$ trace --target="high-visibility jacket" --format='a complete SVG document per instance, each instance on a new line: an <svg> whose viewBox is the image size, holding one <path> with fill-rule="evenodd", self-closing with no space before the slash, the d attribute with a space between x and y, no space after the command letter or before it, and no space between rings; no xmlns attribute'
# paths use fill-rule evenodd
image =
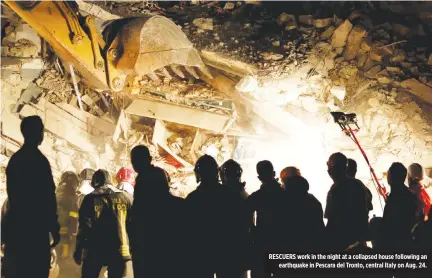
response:
<svg viewBox="0 0 432 278"><path fill-rule="evenodd" d="M89 253L95 254L106 257L122 257L127 260L131 259L129 241L127 231L127 226L130 220L130 213L132 205L132 201L125 193L110 185L104 185L84 197L79 211L79 225L77 239L77 250L85 250Z"/></svg>

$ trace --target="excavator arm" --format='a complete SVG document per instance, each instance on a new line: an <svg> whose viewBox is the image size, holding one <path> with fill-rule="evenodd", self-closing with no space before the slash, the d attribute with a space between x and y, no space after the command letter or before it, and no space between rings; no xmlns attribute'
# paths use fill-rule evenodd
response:
<svg viewBox="0 0 432 278"><path fill-rule="evenodd" d="M132 18L115 20L111 23L116 28L106 28L113 32L108 36L103 36L96 28L93 17L89 16L84 19L72 10L67 1L13 1L5 0L4 2L26 22L49 44L60 59L65 63L70 63L80 76L83 82L93 88L118 92L124 90L129 77L148 75L152 80L158 80L158 74L169 78L173 72L181 77L185 76L181 68L182 67L192 76L199 78L195 68L208 77L213 78L197 52L180 28L168 19L160 16ZM105 41L103 37L110 37L110 41Z"/></svg>

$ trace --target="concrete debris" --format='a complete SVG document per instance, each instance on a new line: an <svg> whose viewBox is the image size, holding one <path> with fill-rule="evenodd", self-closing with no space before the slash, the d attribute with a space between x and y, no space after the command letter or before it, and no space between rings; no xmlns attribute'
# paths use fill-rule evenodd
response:
<svg viewBox="0 0 432 278"><path fill-rule="evenodd" d="M376 98L371 98L368 100L368 104L372 107L375 108L379 107L380 103L380 101Z"/></svg>
<svg viewBox="0 0 432 278"><path fill-rule="evenodd" d="M277 17L276 21L279 26L283 26L286 23L291 22L295 22L295 16L291 14L282 13Z"/></svg>
<svg viewBox="0 0 432 278"><path fill-rule="evenodd" d="M264 52L259 55L265 60L268 61L274 60L273 61L281 60L284 56L281 54L276 53L272 52Z"/></svg>
<svg viewBox="0 0 432 278"><path fill-rule="evenodd" d="M372 60L378 62L382 62L384 57L386 54L383 50L375 48L374 50L373 48L371 52L370 50L369 56L371 59Z"/></svg>
<svg viewBox="0 0 432 278"><path fill-rule="evenodd" d="M397 67L386 67L386 69L388 72L395 73L400 73L402 72L401 68Z"/></svg>
<svg viewBox="0 0 432 278"><path fill-rule="evenodd" d="M315 19L314 22L314 26L317 28L323 28L327 27L333 23L333 18L325 18L323 19Z"/></svg>
<svg viewBox="0 0 432 278"><path fill-rule="evenodd" d="M405 60L406 58L406 54L403 50L397 49L395 52L394 56L391 59L392 62L401 62Z"/></svg>
<svg viewBox="0 0 432 278"><path fill-rule="evenodd" d="M361 50L365 52L367 52L371 50L373 45L372 40L372 38L368 37L364 39L361 44Z"/></svg>
<svg viewBox="0 0 432 278"><path fill-rule="evenodd" d="M348 61L353 60L356 56L360 49L361 44L363 40L363 38L366 34L366 31L364 27L360 25L356 25L352 30L349 35L347 40L347 44L345 48L344 55L345 60Z"/></svg>
<svg viewBox="0 0 432 278"><path fill-rule="evenodd" d="M379 65L377 65L373 67L365 73L365 76L369 78L375 78L380 71L381 71L381 66Z"/></svg>
<svg viewBox="0 0 432 278"><path fill-rule="evenodd" d="M198 18L193 21L193 24L200 28L204 30L213 30L213 19L211 18Z"/></svg>
<svg viewBox="0 0 432 278"><path fill-rule="evenodd" d="M331 43L332 47L336 48L345 46L348 38L348 36L351 31L353 27L350 21L349 20L345 20L334 32Z"/></svg>
<svg viewBox="0 0 432 278"><path fill-rule="evenodd" d="M330 39L333 35L336 29L336 27L334 26L330 26L330 27L325 30L327 31L325 31L321 34L321 38L324 40L326 40Z"/></svg>
<svg viewBox="0 0 432 278"><path fill-rule="evenodd" d="M224 10L231 10L235 8L235 3L231 2L227 2L224 7Z"/></svg>
<svg viewBox="0 0 432 278"><path fill-rule="evenodd" d="M315 21L312 15L300 15L299 18L299 22L306 25L314 25L314 21Z"/></svg>
<svg viewBox="0 0 432 278"><path fill-rule="evenodd" d="M432 88L428 86L423 84L414 78L413 78L405 80L401 84L401 86L406 89L412 94L421 99L427 103L432 104Z"/></svg>

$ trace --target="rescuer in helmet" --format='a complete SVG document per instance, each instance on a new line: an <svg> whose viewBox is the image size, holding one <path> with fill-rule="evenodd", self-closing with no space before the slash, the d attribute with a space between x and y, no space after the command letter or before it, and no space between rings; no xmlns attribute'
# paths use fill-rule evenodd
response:
<svg viewBox="0 0 432 278"><path fill-rule="evenodd" d="M58 215L60 227L60 231L61 239L59 244L56 249L58 257L58 262L60 269L59 277L70 278L79 277L79 271L73 260L73 250L75 249L76 235L78 223L78 195L76 194L79 184L79 178L73 171L68 171L63 173L60 179L59 185L57 186L56 193L58 209Z"/></svg>
<svg viewBox="0 0 432 278"><path fill-rule="evenodd" d="M97 278L99 275L103 266L108 266L109 277L120 278L125 276L130 268L131 261L130 249L126 226L129 222L132 203L125 193L116 188L111 185L111 178L108 172L104 170L97 170L92 177L92 187L96 190L84 196L79 212L79 227L75 252L74 257L75 262L80 265L82 262L82 277ZM84 251L86 257L82 257Z"/></svg>
<svg viewBox="0 0 432 278"><path fill-rule="evenodd" d="M232 193L233 197L234 205L231 210L232 216L232 223L231 228L232 232L229 245L231 245L231 249L232 251L226 254L226 269L223 270L222 277L247 277L247 271L249 268L250 253L252 248L252 239L250 233L250 231L253 226L253 214L248 210L246 201L249 195L245 190L246 182L241 181L243 170L240 164L229 158L219 169L219 173L223 186L227 188Z"/></svg>
<svg viewBox="0 0 432 278"><path fill-rule="evenodd" d="M369 212L372 208L371 195L366 186L359 180L347 177L347 166L348 160L346 156L341 153L334 153L329 158L327 163L329 175L334 182L327 195L327 200L324 217L328 219L326 229L326 233L328 237L328 247L332 251L342 251L358 241L365 245L368 238L369 230Z"/></svg>
<svg viewBox="0 0 432 278"><path fill-rule="evenodd" d="M198 278L214 277L214 273L218 274L222 271L225 271L224 267L227 263L229 252L233 246L229 246L232 236L230 226L234 220L232 213L234 205L234 195L228 188L221 185L218 180L218 165L215 159L208 155L202 155L196 163L194 170L196 179L199 184L197 188L186 197L186 204L188 208L188 215L190 218L190 230L194 237L190 239L190 247L188 247L191 255L191 260L195 262L193 268L194 272L192 276Z"/></svg>
<svg viewBox="0 0 432 278"><path fill-rule="evenodd" d="M92 176L94 175L95 171L95 170L88 168L84 169L83 169L79 175L80 184L79 185L76 192L78 196L78 208L80 207L82 200L84 196L92 192L93 192L94 189L91 184Z"/></svg>
<svg viewBox="0 0 432 278"><path fill-rule="evenodd" d="M289 177L285 176L283 180L287 197L287 204L288 208L286 212L286 216L292 226L297 228L288 230L287 241L287 250L294 250L306 252L318 251L321 249L324 234L323 209L321 204L312 194L308 193L309 189L309 183L305 178L299 175L294 175Z"/></svg>
<svg viewBox="0 0 432 278"><path fill-rule="evenodd" d="M431 199L429 195L425 189L422 183L424 176L424 171L421 165L417 163L412 163L408 168L408 183L410 191L417 197L417 212L416 216L418 221L422 221L427 218L431 205Z"/></svg>
<svg viewBox="0 0 432 278"><path fill-rule="evenodd" d="M140 214L136 214L134 220L136 224L142 227L139 231L138 237L133 241L132 250L132 257L135 277L188 277L184 271L186 262L185 257L185 224L184 199L171 195L166 172L158 167L153 167L150 174L152 182L143 187L143 196ZM168 255L176 260L171 260L168 268L166 265L166 255Z"/></svg>
<svg viewBox="0 0 432 278"><path fill-rule="evenodd" d="M121 190L126 192L132 196L133 196L134 192L135 180L135 172L131 169L122 167L117 173L116 178L117 183L117 187Z"/></svg>
<svg viewBox="0 0 432 278"><path fill-rule="evenodd" d="M279 246L284 246L289 222L286 218L286 198L285 191L277 180L273 165L270 161L265 160L257 163L256 168L258 174L258 178L262 183L260 189L250 195L247 202L249 208L252 212L256 212L257 219L253 237L255 249L254 256L254 260L251 271L251 277L270 277L270 274L264 271L264 264L262 259L262 255L265 250L278 250Z"/></svg>
<svg viewBox="0 0 432 278"><path fill-rule="evenodd" d="M299 169L293 166L291 166L284 168L280 173L280 178L282 185L283 188L285 188L285 184L284 180L285 180L291 177L296 176L301 176L301 173Z"/></svg>

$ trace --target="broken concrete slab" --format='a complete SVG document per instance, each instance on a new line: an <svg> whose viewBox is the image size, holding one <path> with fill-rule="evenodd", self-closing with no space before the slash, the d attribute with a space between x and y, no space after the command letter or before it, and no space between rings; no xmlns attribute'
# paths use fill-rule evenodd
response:
<svg viewBox="0 0 432 278"><path fill-rule="evenodd" d="M171 122L218 132L224 131L234 116L212 113L204 110L157 101L152 101L145 99L140 99L136 99L125 109L125 113L129 114Z"/></svg>
<svg viewBox="0 0 432 278"><path fill-rule="evenodd" d="M194 20L193 19L193 24L198 27L204 30L213 30L213 19L211 18L198 18Z"/></svg>
<svg viewBox="0 0 432 278"><path fill-rule="evenodd" d="M280 14L276 20L276 21L279 26L283 26L286 23L291 22L295 22L296 20L294 15L290 14L289 14L284 13Z"/></svg>
<svg viewBox="0 0 432 278"><path fill-rule="evenodd" d="M281 54L276 53L272 52L262 52L264 53L260 53L260 55L264 60L268 61L272 60L274 61L281 60L284 56Z"/></svg>
<svg viewBox="0 0 432 278"><path fill-rule="evenodd" d="M330 39L333 35L336 29L336 27L335 26L331 26L325 30L321 35L321 38L324 40Z"/></svg>
<svg viewBox="0 0 432 278"><path fill-rule="evenodd" d="M364 75L369 78L375 78L380 71L381 71L381 66L379 65L377 65L373 67L367 71Z"/></svg>
<svg viewBox="0 0 432 278"><path fill-rule="evenodd" d="M409 92L429 104L432 105L432 88L424 84L423 84L414 78L412 78L402 82L401 85L404 88Z"/></svg>
<svg viewBox="0 0 432 278"><path fill-rule="evenodd" d="M114 133L115 129L115 124L106 120L102 118L97 117L87 112L81 110L69 104L63 103L59 103L54 105L65 111L69 114L72 115L79 120L84 123L87 130L90 134L101 134L110 135Z"/></svg>
<svg viewBox="0 0 432 278"><path fill-rule="evenodd" d="M353 60L356 56L360 49L361 44L365 35L366 35L366 30L363 26L359 25L356 25L352 30L349 35L347 40L347 44L345 48L344 55L344 59L347 61Z"/></svg>
<svg viewBox="0 0 432 278"><path fill-rule="evenodd" d="M299 22L306 25L314 25L314 19L312 15L300 15L299 18Z"/></svg>
<svg viewBox="0 0 432 278"><path fill-rule="evenodd" d="M361 50L365 51L366 52L371 50L373 46L372 38L371 37L367 37L362 41L361 46Z"/></svg>
<svg viewBox="0 0 432 278"><path fill-rule="evenodd" d="M255 76L258 72L258 68L254 65L248 64L235 60L224 57L217 53L203 50L200 54L205 64L220 70L242 77L250 74Z"/></svg>
<svg viewBox="0 0 432 278"><path fill-rule="evenodd" d="M231 2L227 2L224 7L224 10L231 10L235 8L235 3Z"/></svg>
<svg viewBox="0 0 432 278"><path fill-rule="evenodd" d="M378 62L382 62L384 57L387 55L382 49L374 48L376 49L372 49L369 53L369 57L371 58L371 60Z"/></svg>
<svg viewBox="0 0 432 278"><path fill-rule="evenodd" d="M348 38L349 34L351 31L353 27L350 21L346 20L334 31L331 42L332 47L336 48L339 47L344 47Z"/></svg>
<svg viewBox="0 0 432 278"><path fill-rule="evenodd" d="M323 19L315 19L314 22L314 26L317 28L323 28L327 27L333 23L333 18L325 18Z"/></svg>

